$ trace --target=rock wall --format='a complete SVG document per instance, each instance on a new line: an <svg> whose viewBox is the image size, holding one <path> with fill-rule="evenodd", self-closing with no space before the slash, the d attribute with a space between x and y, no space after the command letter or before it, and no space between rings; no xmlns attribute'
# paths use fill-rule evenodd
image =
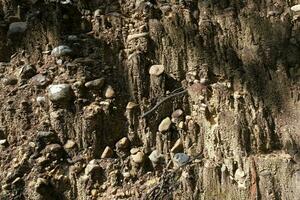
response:
<svg viewBox="0 0 300 200"><path fill-rule="evenodd" d="M0 168L0 199L220 199L275 199L296 200L300 194L300 142L299 138L300 122L300 20L297 5L300 1L264 0L185 0L179 1L113 0L72 0L2 0L0 4L0 79Z"/></svg>

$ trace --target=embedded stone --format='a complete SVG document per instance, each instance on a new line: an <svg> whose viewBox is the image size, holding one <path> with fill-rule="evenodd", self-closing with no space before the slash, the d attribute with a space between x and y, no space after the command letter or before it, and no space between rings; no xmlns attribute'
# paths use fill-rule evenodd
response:
<svg viewBox="0 0 300 200"><path fill-rule="evenodd" d="M163 73L165 68L164 69L164 65L152 65L149 70L149 73L150 75L159 76Z"/></svg>
<svg viewBox="0 0 300 200"><path fill-rule="evenodd" d="M68 140L64 146L65 149L71 149L75 147L76 143L72 140Z"/></svg>
<svg viewBox="0 0 300 200"><path fill-rule="evenodd" d="M105 80L104 78L98 78L100 79L96 79L85 83L85 87L89 89L95 90L99 90L104 86Z"/></svg>
<svg viewBox="0 0 300 200"><path fill-rule="evenodd" d="M123 138L119 140L116 144L116 148L119 149L127 149L125 148L129 147L129 143L130 143L128 138L124 137Z"/></svg>
<svg viewBox="0 0 300 200"><path fill-rule="evenodd" d="M147 32L143 32L145 33L140 33L129 35L128 34L127 41L127 42L132 41L130 40L136 39L147 36L149 33Z"/></svg>
<svg viewBox="0 0 300 200"><path fill-rule="evenodd" d="M169 130L172 122L171 123L171 119L168 117L164 119L163 119L160 124L158 128L159 131L161 132L165 132Z"/></svg>
<svg viewBox="0 0 300 200"><path fill-rule="evenodd" d="M72 95L71 86L68 84L57 84L55 85L51 85L48 87L48 91L49 99L53 102L65 102L71 99Z"/></svg>
<svg viewBox="0 0 300 200"><path fill-rule="evenodd" d="M149 155L149 159L154 163L158 163L160 159L162 156L163 155L159 154L160 153L156 150L152 151L153 152Z"/></svg>
<svg viewBox="0 0 300 200"><path fill-rule="evenodd" d="M130 110L138 106L139 105L133 102L128 102L128 105L127 103L126 109Z"/></svg>
<svg viewBox="0 0 300 200"><path fill-rule="evenodd" d="M113 151L108 145L104 150L101 156L102 159L107 158L109 158L113 156Z"/></svg>
<svg viewBox="0 0 300 200"><path fill-rule="evenodd" d="M41 87L45 86L48 82L48 79L46 78L47 77L41 74L38 74L36 75L31 79L33 84L37 86Z"/></svg>
<svg viewBox="0 0 300 200"><path fill-rule="evenodd" d="M110 99L111 98L115 97L115 93L114 89L110 86L109 85L106 89L105 93L105 97Z"/></svg>
<svg viewBox="0 0 300 200"><path fill-rule="evenodd" d="M56 47L51 51L51 55L55 57L67 56L68 55L72 54L72 51L70 47L66 45L61 45Z"/></svg>
<svg viewBox="0 0 300 200"><path fill-rule="evenodd" d="M295 12L299 12L300 10L300 4L298 4L293 6L292 5L291 10Z"/></svg>
<svg viewBox="0 0 300 200"><path fill-rule="evenodd" d="M102 170L102 169L95 159L94 159L92 160L91 160L88 164L85 169L85 175L88 175L86 176L91 175L96 173L100 173Z"/></svg>
<svg viewBox="0 0 300 200"><path fill-rule="evenodd" d="M133 155L139 152L140 151L139 148L132 148L130 151L131 154Z"/></svg>
<svg viewBox="0 0 300 200"><path fill-rule="evenodd" d="M7 32L8 36L9 36L17 34L21 34L25 32L27 29L27 22L13 22L15 23L11 23L9 26L8 33Z"/></svg>
<svg viewBox="0 0 300 200"><path fill-rule="evenodd" d="M144 156L145 156L143 152L139 151L138 152L132 155L131 156L131 157L133 161L134 162L138 164L141 164L144 160Z"/></svg>
<svg viewBox="0 0 300 200"><path fill-rule="evenodd" d="M173 161L176 166L181 166L185 164L189 161L189 156L184 153L176 153L173 158Z"/></svg>

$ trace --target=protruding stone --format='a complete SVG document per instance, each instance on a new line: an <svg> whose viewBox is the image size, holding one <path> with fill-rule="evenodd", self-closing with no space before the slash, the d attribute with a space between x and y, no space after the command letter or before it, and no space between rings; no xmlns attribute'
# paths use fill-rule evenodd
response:
<svg viewBox="0 0 300 200"><path fill-rule="evenodd" d="M86 176L91 175L96 173L100 173L102 170L102 169L95 159L93 160L91 160L88 164L85 169L85 175L88 175Z"/></svg>
<svg viewBox="0 0 300 200"><path fill-rule="evenodd" d="M41 74L38 74L34 76L31 80L33 84L39 87L41 87L46 86L49 80L48 81L47 77Z"/></svg>
<svg viewBox="0 0 300 200"><path fill-rule="evenodd" d="M105 82L105 78L98 78L100 79L96 79L85 83L85 87L92 90L99 90L103 87Z"/></svg>
<svg viewBox="0 0 300 200"><path fill-rule="evenodd" d="M238 168L235 173L234 178L238 184L239 189L240 188L244 188L245 190L246 186L246 174L242 169Z"/></svg>
<svg viewBox="0 0 300 200"><path fill-rule="evenodd" d="M104 150L101 156L102 159L107 158L111 158L113 155L113 151L108 145Z"/></svg>
<svg viewBox="0 0 300 200"><path fill-rule="evenodd" d="M113 88L111 87L113 86L108 86L106 89L105 93L105 97L110 99L111 98L115 97L115 92Z"/></svg>
<svg viewBox="0 0 300 200"><path fill-rule="evenodd" d="M176 153L173 158L173 161L175 165L176 166L178 167L183 165L187 163L189 160L189 156L184 153Z"/></svg>
<svg viewBox="0 0 300 200"><path fill-rule="evenodd" d="M295 12L299 12L300 10L300 4L298 4L293 6L292 5L291 10Z"/></svg>
<svg viewBox="0 0 300 200"><path fill-rule="evenodd" d="M128 138L126 137L123 138L116 143L116 148L119 149L125 149L129 147L129 143L130 143Z"/></svg>
<svg viewBox="0 0 300 200"><path fill-rule="evenodd" d="M134 162L138 164L139 164L143 163L144 159L144 155L145 156L143 152L139 151L138 152L132 155L131 156L131 157L133 161Z"/></svg>
<svg viewBox="0 0 300 200"><path fill-rule="evenodd" d="M160 155L159 152L156 150L152 151L153 152L149 155L149 159L154 163L158 163L162 157L161 153Z"/></svg>
<svg viewBox="0 0 300 200"><path fill-rule="evenodd" d="M175 153L181 151L183 149L183 145L181 139L179 138L175 143L171 150L172 153Z"/></svg>
<svg viewBox="0 0 300 200"><path fill-rule="evenodd" d="M75 147L76 143L72 140L68 140L64 146L65 149L71 149Z"/></svg>
<svg viewBox="0 0 300 200"><path fill-rule="evenodd" d="M130 110L138 106L139 105L133 102L128 102L128 105L127 103L126 109Z"/></svg>
<svg viewBox="0 0 300 200"><path fill-rule="evenodd" d="M181 121L180 123L179 121L178 128L180 129L184 129L185 127L185 125L183 121Z"/></svg>
<svg viewBox="0 0 300 200"><path fill-rule="evenodd" d="M172 122L176 123L177 122L181 119L183 115L183 111L180 109L178 109L174 111L171 116L172 118Z"/></svg>
<svg viewBox="0 0 300 200"><path fill-rule="evenodd" d="M130 151L131 155L133 155L139 152L141 150L138 148L132 148Z"/></svg>
<svg viewBox="0 0 300 200"><path fill-rule="evenodd" d="M27 22L16 22L12 23L9 25L8 36L17 35L15 34L20 34L24 33L27 29Z"/></svg>
<svg viewBox="0 0 300 200"><path fill-rule="evenodd" d="M51 55L55 57L67 56L72 54L72 51L70 47L66 45L61 45L57 47L56 47L51 51Z"/></svg>
<svg viewBox="0 0 300 200"><path fill-rule="evenodd" d="M1 139L0 142L0 146L5 146L5 148L8 144L7 140L5 139Z"/></svg>
<svg viewBox="0 0 300 200"><path fill-rule="evenodd" d="M48 91L49 99L53 102L65 102L69 100L70 100L71 96L72 96L71 87L69 84L58 84L56 85L51 85L48 87Z"/></svg>
<svg viewBox="0 0 300 200"><path fill-rule="evenodd" d="M158 128L159 131L161 132L165 132L169 130L172 122L171 123L171 119L168 117L164 119L163 119L160 124Z"/></svg>
<svg viewBox="0 0 300 200"><path fill-rule="evenodd" d="M143 32L145 33L140 33L129 35L128 34L127 41L127 42L132 41L130 40L136 39L147 36L149 33L147 32Z"/></svg>
<svg viewBox="0 0 300 200"><path fill-rule="evenodd" d="M46 103L46 98L43 96L39 96L36 98L36 102L41 105L44 105L42 104Z"/></svg>
<svg viewBox="0 0 300 200"><path fill-rule="evenodd" d="M149 74L155 76L159 76L163 73L165 68L164 69L164 65L152 65L149 70Z"/></svg>

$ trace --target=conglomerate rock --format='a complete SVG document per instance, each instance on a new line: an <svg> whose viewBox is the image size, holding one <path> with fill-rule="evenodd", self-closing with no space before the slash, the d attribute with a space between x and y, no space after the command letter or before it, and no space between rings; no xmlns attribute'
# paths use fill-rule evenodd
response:
<svg viewBox="0 0 300 200"><path fill-rule="evenodd" d="M0 137L0 199L28 199L39 200L76 199L80 200L101 199L266 199L297 200L300 195L300 59L300 33L299 0L218 0L63 0L0 0Z"/></svg>

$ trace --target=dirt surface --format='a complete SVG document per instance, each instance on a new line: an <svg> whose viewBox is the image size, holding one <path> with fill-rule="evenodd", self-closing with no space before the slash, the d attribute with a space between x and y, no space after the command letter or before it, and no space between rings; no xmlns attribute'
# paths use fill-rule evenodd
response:
<svg viewBox="0 0 300 200"><path fill-rule="evenodd" d="M0 0L0 200L30 199L34 200L147 199L264 200L298 200L300 192L300 58L300 9L295 5L300 4L299 0L218 0L51 0Z"/></svg>

